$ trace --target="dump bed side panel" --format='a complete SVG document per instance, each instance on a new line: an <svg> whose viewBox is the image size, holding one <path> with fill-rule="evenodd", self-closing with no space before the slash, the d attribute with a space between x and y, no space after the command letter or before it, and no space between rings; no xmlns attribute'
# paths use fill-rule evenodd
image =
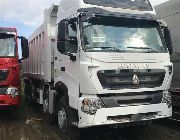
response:
<svg viewBox="0 0 180 140"><path fill-rule="evenodd" d="M23 72L24 76L30 77L31 78L40 79L46 82L51 82L53 79L53 74L54 64L53 66L54 60L54 55L55 37L55 32L57 15L57 11L58 7L57 6L53 6L49 9L46 9L44 13L44 21L42 25L28 38L29 44L29 48L30 54L28 59L24 60L23 60L22 64Z"/></svg>
<svg viewBox="0 0 180 140"><path fill-rule="evenodd" d="M172 90L176 89L180 89L180 30L179 32L180 26L180 1L178 0L170 0L172 1L168 1L155 7L155 9L157 13L157 15L165 21L170 29L172 37L173 44L173 48L174 52L172 56L171 54L171 61L173 62L174 68L174 73L172 82L171 86Z"/></svg>
<svg viewBox="0 0 180 140"><path fill-rule="evenodd" d="M169 1L168 1L164 3L157 6L155 6L155 10L156 10L158 16L164 20L167 24L171 31L171 32L173 43L174 50L177 54L177 52L180 53L180 46L179 48L180 42L180 34L179 30L180 24L180 1L178 0L171 0Z"/></svg>

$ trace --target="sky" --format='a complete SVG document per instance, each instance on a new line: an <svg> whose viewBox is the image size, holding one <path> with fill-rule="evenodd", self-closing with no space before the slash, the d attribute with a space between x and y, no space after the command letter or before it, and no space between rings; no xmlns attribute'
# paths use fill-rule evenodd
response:
<svg viewBox="0 0 180 140"><path fill-rule="evenodd" d="M42 23L43 19L43 13L44 9L49 7L53 2L57 3L60 1L58 0L0 0L0 26L15 27L17 28L19 35L22 35L27 37ZM150 0L152 4L152 5L156 5L165 1L168 1L166 0Z"/></svg>
<svg viewBox="0 0 180 140"><path fill-rule="evenodd" d="M43 21L43 19L44 9L50 7L51 4L55 3L59 3L60 0L0 0L0 27L16 27L19 35L22 36L28 37ZM168 0L150 0L153 6L161 3L166 1Z"/></svg>

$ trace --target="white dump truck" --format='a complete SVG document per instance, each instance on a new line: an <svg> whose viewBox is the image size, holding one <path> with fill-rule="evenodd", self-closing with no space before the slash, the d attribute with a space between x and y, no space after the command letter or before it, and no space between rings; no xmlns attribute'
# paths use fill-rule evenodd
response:
<svg viewBox="0 0 180 140"><path fill-rule="evenodd" d="M29 50L30 54L28 59L23 61L22 65L25 84L25 89L27 100L31 103L33 100L42 105L44 113L49 113L56 117L58 125L62 130L74 125L79 128L83 128L106 125L110 126L115 125L121 126L133 124L139 124L156 119L169 117L172 115L171 96L168 91L170 87L173 72L172 69L173 65L170 61L170 53L172 53L172 48L170 34L166 24L156 16L155 12L148 0L121 0L117 1L113 0L62 0L59 5L53 5L48 9L45 10L43 23L29 38Z"/></svg>
<svg viewBox="0 0 180 140"><path fill-rule="evenodd" d="M171 62L173 62L173 66L174 66L172 82L170 92L171 90L173 102L173 119L178 120L180 120L180 30L179 32L180 26L180 1L178 0L171 0L169 1L168 1L155 7L156 13L157 11L157 15L165 21L170 29L172 36L173 50L174 50L172 55L171 56Z"/></svg>

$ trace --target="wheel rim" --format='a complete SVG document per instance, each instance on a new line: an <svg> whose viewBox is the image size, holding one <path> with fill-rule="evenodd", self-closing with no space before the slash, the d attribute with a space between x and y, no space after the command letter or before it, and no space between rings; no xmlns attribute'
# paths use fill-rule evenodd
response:
<svg viewBox="0 0 180 140"><path fill-rule="evenodd" d="M58 125L62 130L66 125L66 113L64 108L62 106L61 110L58 111Z"/></svg>
<svg viewBox="0 0 180 140"><path fill-rule="evenodd" d="M43 105L43 110L45 114L48 110L49 105L48 100L44 100Z"/></svg>

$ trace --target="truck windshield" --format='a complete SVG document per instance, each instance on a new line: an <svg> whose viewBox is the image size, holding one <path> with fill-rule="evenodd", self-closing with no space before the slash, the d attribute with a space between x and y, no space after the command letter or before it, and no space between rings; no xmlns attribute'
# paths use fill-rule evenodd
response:
<svg viewBox="0 0 180 140"><path fill-rule="evenodd" d="M120 21L122 20L115 21L110 19L109 21L107 20L101 21L101 18L97 18L87 22L83 22L83 34L84 50L87 51L115 51L119 52L136 53L165 53L168 51L167 50L159 25L152 22L146 21L126 20Z"/></svg>
<svg viewBox="0 0 180 140"><path fill-rule="evenodd" d="M14 36L15 38L15 36L11 34L0 33L0 57L11 57L15 56L15 46L16 44Z"/></svg>

